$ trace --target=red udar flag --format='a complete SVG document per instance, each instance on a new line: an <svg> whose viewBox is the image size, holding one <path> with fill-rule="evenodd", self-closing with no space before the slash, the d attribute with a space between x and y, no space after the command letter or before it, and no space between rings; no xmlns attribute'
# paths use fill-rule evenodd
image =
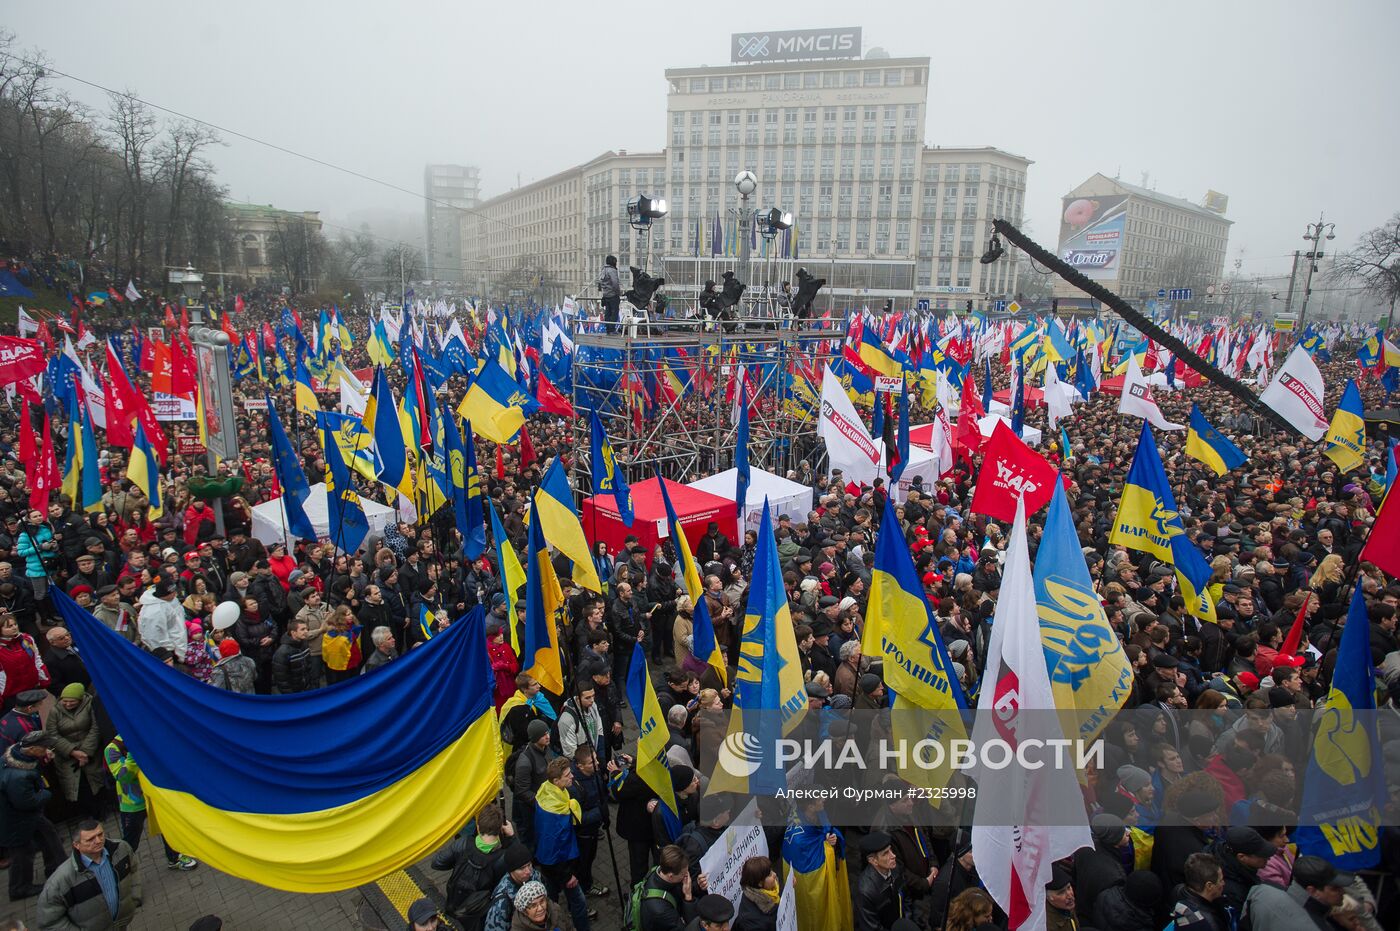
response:
<svg viewBox="0 0 1400 931"><path fill-rule="evenodd" d="M1057 472L1051 464L1017 437L1004 420L1000 420L985 445L983 463L978 474L971 509L999 520L1010 521L1015 518L1017 498L1024 494L1027 514L1033 514L1048 503L1053 493Z"/></svg>
<svg viewBox="0 0 1400 931"><path fill-rule="evenodd" d="M47 363L43 346L36 340L5 336L0 336L0 386L27 379L44 371Z"/></svg>
<svg viewBox="0 0 1400 931"><path fill-rule="evenodd" d="M1400 537L1400 493L1395 492L1400 486L1397 482L1383 500L1379 511L1370 531L1367 541L1360 554L1360 560L1371 562L1393 577L1400 577L1400 548L1394 544Z"/></svg>
<svg viewBox="0 0 1400 931"><path fill-rule="evenodd" d="M983 441L978 422L985 414L976 389L975 380L970 372L964 379L959 412L954 439L954 448L958 457L965 459L971 466L975 454L982 445Z"/></svg>

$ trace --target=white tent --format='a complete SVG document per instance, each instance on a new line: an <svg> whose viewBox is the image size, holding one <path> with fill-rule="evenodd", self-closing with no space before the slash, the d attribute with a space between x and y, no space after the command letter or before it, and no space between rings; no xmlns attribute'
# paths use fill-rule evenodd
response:
<svg viewBox="0 0 1400 931"><path fill-rule="evenodd" d="M751 467L742 526L746 530L757 530L760 524L765 496L768 500L771 518L775 523L783 515L787 515L796 523L805 523L813 504L813 491L810 487L763 470ZM689 483L689 487L732 500L737 490L737 469L730 469L718 474Z"/></svg>
<svg viewBox="0 0 1400 931"><path fill-rule="evenodd" d="M928 491L933 488L939 473L938 455L929 450L911 443L909 449L909 460L897 484L893 486L891 493L897 504L905 501L915 476L921 476L923 488ZM884 478L889 486L889 477L884 467L885 453L883 439L876 439L875 443L880 455L880 477Z"/></svg>
<svg viewBox="0 0 1400 931"><path fill-rule="evenodd" d="M987 414L978 421L979 430L983 437L990 437L995 428L998 421L1005 422L1009 429L1011 425L1011 420L1009 416L1003 416L999 414ZM1023 430L1021 438L1028 446L1038 446L1042 439L1042 430L1029 424L1023 424Z"/></svg>
<svg viewBox="0 0 1400 931"><path fill-rule="evenodd" d="M254 506L252 516L252 536L265 544L283 540L290 550L296 539L288 531L288 523L281 497ZM322 482L310 486L310 494L304 505L304 509L320 541L330 541L326 485ZM388 506L361 498L368 525L370 537L382 536L389 522L394 520L394 510Z"/></svg>

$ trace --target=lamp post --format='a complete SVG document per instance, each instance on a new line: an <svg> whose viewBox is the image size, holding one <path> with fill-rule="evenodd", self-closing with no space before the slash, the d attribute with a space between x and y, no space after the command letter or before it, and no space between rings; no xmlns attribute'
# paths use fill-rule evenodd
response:
<svg viewBox="0 0 1400 931"><path fill-rule="evenodd" d="M192 324L203 324L203 306L201 302L203 291L203 275L187 264L184 269L174 268L170 269L168 275L169 283L179 286L186 306L190 310Z"/></svg>
<svg viewBox="0 0 1400 931"><path fill-rule="evenodd" d="M734 177L734 184L741 197L739 216L741 240L740 245L740 280L747 284L750 277L751 228L743 228L752 224L753 219L749 209L749 198L756 190L759 183L756 174L749 170L743 170Z"/></svg>
<svg viewBox="0 0 1400 931"><path fill-rule="evenodd" d="M1303 239L1313 244L1312 248L1307 254L1309 261L1297 327L1300 336L1304 329L1309 298L1311 291L1311 277L1317 269L1317 261L1322 258L1321 243L1322 239L1335 240L1335 223L1323 223L1323 217L1320 213L1317 223L1309 223Z"/></svg>

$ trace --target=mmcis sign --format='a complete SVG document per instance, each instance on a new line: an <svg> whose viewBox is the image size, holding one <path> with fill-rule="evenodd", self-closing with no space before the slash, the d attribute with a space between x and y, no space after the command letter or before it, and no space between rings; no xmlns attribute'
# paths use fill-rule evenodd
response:
<svg viewBox="0 0 1400 931"><path fill-rule="evenodd" d="M860 27L834 29L736 33L731 35L731 63L812 59L860 58L862 44Z"/></svg>

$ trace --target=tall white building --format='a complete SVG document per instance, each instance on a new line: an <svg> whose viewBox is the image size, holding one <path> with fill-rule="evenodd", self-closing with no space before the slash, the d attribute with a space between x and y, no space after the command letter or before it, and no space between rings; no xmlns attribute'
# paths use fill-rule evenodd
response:
<svg viewBox="0 0 1400 931"><path fill-rule="evenodd" d="M735 34L728 65L669 69L664 151L641 155L613 152L554 177L578 172L583 181L581 244L571 294L591 283L606 254L617 254L621 265L642 264L665 275L669 295L682 297L726 269L738 270L739 242L746 233L752 242L749 284L790 277L799 264L825 279L838 304L929 301L934 306L953 307L1011 297L1016 293L1016 263L978 264L994 217L1021 220L1029 159L990 147L928 146L925 140L930 74L928 57L894 58L875 48L862 58L859 29ZM732 179L743 169L756 173L760 186L747 202L748 211L780 208L794 215L794 233L767 244L751 232ZM637 194L667 198L671 213L643 235L628 228L625 203ZM508 215L538 193L537 184L486 201L482 208ZM467 236L465 265L485 263L484 243ZM493 233L512 243L526 234L502 226Z"/></svg>
<svg viewBox="0 0 1400 931"><path fill-rule="evenodd" d="M424 170L425 219L426 252L425 257L428 278L440 281L464 281L461 263L462 248L461 225L465 210L475 207L479 200L479 171L476 167L450 164L428 164Z"/></svg>

